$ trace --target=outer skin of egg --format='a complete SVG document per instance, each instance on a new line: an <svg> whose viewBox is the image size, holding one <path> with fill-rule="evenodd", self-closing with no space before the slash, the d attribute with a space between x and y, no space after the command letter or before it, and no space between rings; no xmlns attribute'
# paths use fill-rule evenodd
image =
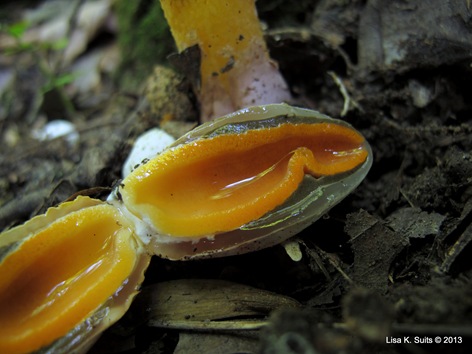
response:
<svg viewBox="0 0 472 354"><path fill-rule="evenodd" d="M371 165L371 150L362 135L346 123L320 114L314 111L292 107L282 104L246 108L210 123L204 124L177 141L168 149L138 168L124 180L119 190L124 206L134 217L145 222L148 227L144 232L152 235L149 242L156 245L152 252L171 259L196 258L202 256L212 257L252 251L278 243L291 236L318 218L343 198L361 182Z"/></svg>

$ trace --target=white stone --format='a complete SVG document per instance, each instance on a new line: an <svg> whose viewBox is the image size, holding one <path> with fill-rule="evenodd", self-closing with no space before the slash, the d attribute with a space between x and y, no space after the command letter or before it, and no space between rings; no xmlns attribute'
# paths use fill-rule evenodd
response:
<svg viewBox="0 0 472 354"><path fill-rule="evenodd" d="M175 139L164 131L158 128L153 128L139 136L134 145L122 168L122 177L124 178L128 175L139 165L146 159L151 159L175 141Z"/></svg>
<svg viewBox="0 0 472 354"><path fill-rule="evenodd" d="M40 141L51 140L57 138L62 137L72 146L78 142L79 138L79 134L74 124L68 121L64 120L52 120L39 129L32 131L32 137Z"/></svg>

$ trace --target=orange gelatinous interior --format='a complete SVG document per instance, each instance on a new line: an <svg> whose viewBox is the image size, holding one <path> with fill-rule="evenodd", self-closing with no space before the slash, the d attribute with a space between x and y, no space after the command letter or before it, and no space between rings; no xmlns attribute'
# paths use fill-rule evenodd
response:
<svg viewBox="0 0 472 354"><path fill-rule="evenodd" d="M124 186L121 190L123 200L131 212L148 221L161 233L176 236L196 237L234 230L251 221L256 220L283 203L297 189L305 174L315 176L334 175L352 170L364 162L367 157L364 138L354 130L344 126L330 123L313 124L284 124L273 128L249 130L241 134L225 134L188 143L166 151L135 171L123 182Z"/></svg>
<svg viewBox="0 0 472 354"><path fill-rule="evenodd" d="M63 336L89 316L117 291L133 270L137 257L132 231L124 226L125 222L115 208L105 203L76 211L56 220L44 229L23 241L18 247L3 258L0 264L0 353L23 353L36 350Z"/></svg>

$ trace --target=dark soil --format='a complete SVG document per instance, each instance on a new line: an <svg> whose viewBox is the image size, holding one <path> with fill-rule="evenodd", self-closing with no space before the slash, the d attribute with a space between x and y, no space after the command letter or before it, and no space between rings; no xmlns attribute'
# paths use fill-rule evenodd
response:
<svg viewBox="0 0 472 354"><path fill-rule="evenodd" d="M96 353L170 353L174 352L243 353L465 353L472 345L472 8L470 1L437 0L305 1L297 2L261 0L257 2L261 19L268 25L267 38L272 56L278 63L294 94L302 105L348 121L363 133L373 148L374 163L369 175L357 190L328 214L299 235L303 258L300 262L291 262L281 246L241 256L190 262L174 262L153 257L143 288L159 282L182 279L222 279L294 298L300 305L273 312L266 327L257 333L233 331L202 345L214 332L156 328L139 315L143 305L139 298L124 319L107 331L91 352ZM0 227L5 228L22 222L80 191L98 197L105 197L111 187L120 177L120 168L136 136L151 127L159 125L163 107L151 109L142 92L104 76L98 92L72 97L73 113L69 113L52 95L40 96L39 87L44 79L28 52L2 58L2 68L15 67L16 75L12 90L1 97L0 130L2 145L0 152ZM41 142L29 138L31 130L45 120L55 119L58 111L78 127L80 142L72 147L62 138ZM178 114L180 120L161 125L177 136L197 120L196 110ZM164 102L192 100L180 79L179 88L166 88ZM200 336L200 344L189 344L188 336Z"/></svg>

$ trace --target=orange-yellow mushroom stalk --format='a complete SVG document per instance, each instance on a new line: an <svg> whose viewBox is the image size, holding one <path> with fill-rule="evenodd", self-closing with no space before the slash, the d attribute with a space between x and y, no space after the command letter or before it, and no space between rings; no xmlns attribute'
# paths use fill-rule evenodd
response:
<svg viewBox="0 0 472 354"><path fill-rule="evenodd" d="M193 0L161 0L161 4L170 27L179 52L197 44L201 52L201 85L197 92L201 108L202 121L208 121L212 119L249 106L290 101L291 97L286 84L279 72L276 64L270 59L257 14L254 0L225 1Z"/></svg>

